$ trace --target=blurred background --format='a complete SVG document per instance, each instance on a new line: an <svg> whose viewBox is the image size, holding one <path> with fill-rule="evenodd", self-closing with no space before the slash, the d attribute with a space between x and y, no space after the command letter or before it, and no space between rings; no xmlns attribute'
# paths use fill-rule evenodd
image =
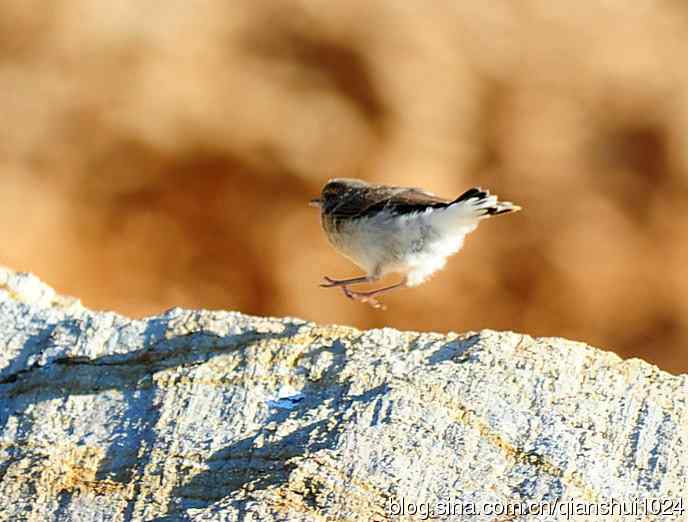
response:
<svg viewBox="0 0 688 522"><path fill-rule="evenodd" d="M461 331L491 328L582 340L629 357L639 356L673 372L688 371L688 57L688 4L680 0L580 2L528 0L522 2L350 0L346 2L274 1L2 0L0 10L0 264L35 273L61 292L79 297L86 305L139 317L175 306L233 309L252 314L302 317L321 322L418 330ZM421 287L388 295L386 313L346 300L340 292L317 287L323 275L348 278L361 272L329 247L319 227L318 212L306 204L329 178L342 176L424 188L450 198L477 183L524 207L524 212L485 222L443 272Z"/></svg>

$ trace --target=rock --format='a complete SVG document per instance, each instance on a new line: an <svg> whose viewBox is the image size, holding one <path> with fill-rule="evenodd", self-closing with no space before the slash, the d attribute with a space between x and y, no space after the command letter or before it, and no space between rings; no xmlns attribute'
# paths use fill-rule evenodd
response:
<svg viewBox="0 0 688 522"><path fill-rule="evenodd" d="M628 497L676 499L671 508L681 509L678 498L688 496L688 427L686 375L672 376L640 360L623 361L618 356L567 340L485 330L465 335L404 332L389 329L362 331L340 326L322 326L291 318L261 318L226 312L173 309L157 317L134 321L113 313L86 310L78 301L61 297L33 276L1 269L0 276L0 504L6 520L418 520L426 507L458 510L485 509L485 503L577 501L593 503ZM483 513L470 520L494 520L497 514Z"/></svg>

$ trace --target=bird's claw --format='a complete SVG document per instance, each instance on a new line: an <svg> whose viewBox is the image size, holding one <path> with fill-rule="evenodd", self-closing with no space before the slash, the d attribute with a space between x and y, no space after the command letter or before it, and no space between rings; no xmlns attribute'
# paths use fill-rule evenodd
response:
<svg viewBox="0 0 688 522"><path fill-rule="evenodd" d="M358 292L351 290L348 286L347 281L340 281L327 276L323 276L325 283L322 283L318 286L325 288L340 287L347 298L366 303L376 309L386 310L386 306L380 302L367 292Z"/></svg>
<svg viewBox="0 0 688 522"><path fill-rule="evenodd" d="M368 295L364 292L358 292L350 290L348 287L344 286L343 285L342 290L347 298L369 304L373 308L381 310L386 310L386 306L373 297Z"/></svg>
<svg viewBox="0 0 688 522"><path fill-rule="evenodd" d="M322 277L326 282L327 283L322 283L321 282L320 287L327 288L331 288L335 286L337 286L338 281L326 276Z"/></svg>

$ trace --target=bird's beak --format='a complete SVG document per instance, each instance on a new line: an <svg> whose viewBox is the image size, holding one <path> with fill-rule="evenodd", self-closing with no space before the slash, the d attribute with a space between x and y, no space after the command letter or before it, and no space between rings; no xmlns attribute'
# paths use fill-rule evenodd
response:
<svg viewBox="0 0 688 522"><path fill-rule="evenodd" d="M317 207L319 208L321 203L321 199L319 198L314 198L310 200L309 205L309 206L313 207Z"/></svg>

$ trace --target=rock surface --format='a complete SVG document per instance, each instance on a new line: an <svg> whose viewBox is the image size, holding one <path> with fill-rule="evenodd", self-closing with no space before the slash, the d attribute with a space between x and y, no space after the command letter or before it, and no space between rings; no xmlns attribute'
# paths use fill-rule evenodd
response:
<svg viewBox="0 0 688 522"><path fill-rule="evenodd" d="M455 512L485 503L576 499L591 503L629 496L646 498L687 497L688 453L687 377L669 375L639 360L623 361L616 355L562 339L536 339L514 333L487 331L462 335L401 332L388 329L369 331L313 324L295 319L256 318L234 313L173 309L162 315L137 322L113 313L87 311L78 301L59 296L33 276L2 269L0 273L0 501L4 520L415 520L412 504L453 502ZM497 517L484 513L470 520L545 520L532 514ZM686 519L680 513L664 519ZM395 516L404 504L405 515Z"/></svg>

